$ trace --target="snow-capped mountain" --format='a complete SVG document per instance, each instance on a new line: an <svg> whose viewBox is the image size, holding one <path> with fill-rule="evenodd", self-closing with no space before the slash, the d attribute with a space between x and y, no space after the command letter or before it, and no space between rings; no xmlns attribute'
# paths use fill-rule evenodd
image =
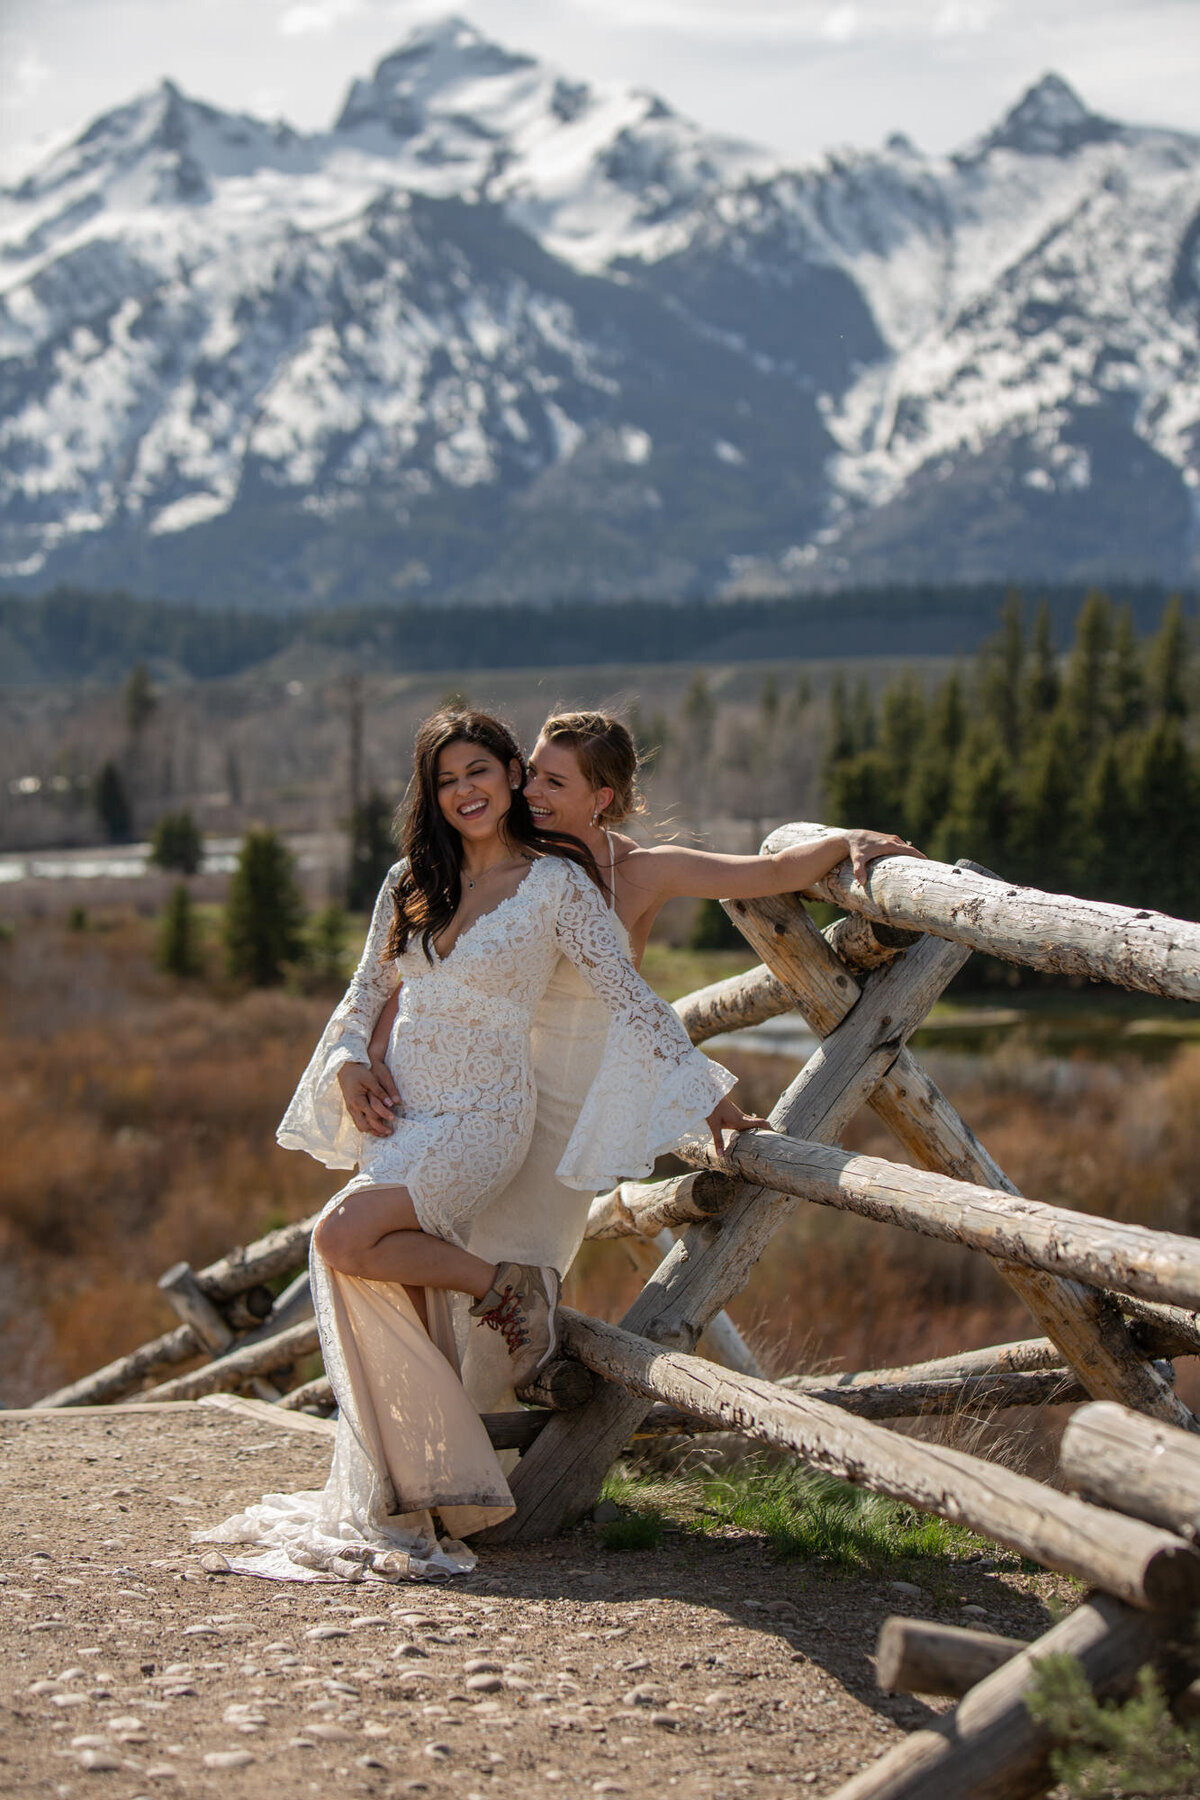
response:
<svg viewBox="0 0 1200 1800"><path fill-rule="evenodd" d="M702 131L651 95L577 82L451 18L421 30L351 89L331 130L306 135L200 104L169 83L107 114L0 197L0 575L23 590L65 579L223 602L287 605L409 596L537 597L756 591L867 579L1143 574L1173 580L1200 575L1200 138L1100 119L1053 75L1030 90L1001 123L953 158L930 158L899 137L877 152L839 151L804 169Z"/></svg>

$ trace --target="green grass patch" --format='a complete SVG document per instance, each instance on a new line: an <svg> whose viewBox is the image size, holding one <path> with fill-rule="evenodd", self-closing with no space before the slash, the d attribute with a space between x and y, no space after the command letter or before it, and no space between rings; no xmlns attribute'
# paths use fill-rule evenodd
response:
<svg viewBox="0 0 1200 1800"><path fill-rule="evenodd" d="M651 1512L634 1513L601 1527L599 1539L606 1550L615 1552L653 1550L659 1548L665 1524L661 1515Z"/></svg>
<svg viewBox="0 0 1200 1800"><path fill-rule="evenodd" d="M733 1527L763 1537L778 1559L803 1559L849 1570L878 1570L892 1563L960 1559L986 1546L963 1528L830 1476L767 1458L753 1458L728 1473L695 1473L667 1479L647 1479L625 1473L610 1475L605 1495L641 1517L676 1518L686 1529L702 1537Z"/></svg>

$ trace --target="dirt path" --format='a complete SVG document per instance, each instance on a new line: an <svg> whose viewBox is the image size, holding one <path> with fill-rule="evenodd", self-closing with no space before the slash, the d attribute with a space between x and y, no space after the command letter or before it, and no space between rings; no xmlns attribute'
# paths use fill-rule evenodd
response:
<svg viewBox="0 0 1200 1800"><path fill-rule="evenodd" d="M657 1552L606 1553L590 1524L537 1549L487 1552L473 1576L449 1586L289 1585L203 1572L188 1535L270 1491L321 1485L329 1462L328 1427L246 1402L0 1416L0 1596L5 1654L0 1683L0 1791L34 1797L219 1795L244 1800L351 1794L481 1800L588 1794L697 1800L801 1791L824 1795L931 1712L915 1700L877 1695L870 1658L880 1620L891 1611L983 1624L1026 1637L1045 1629L1053 1580L943 1564L925 1592L900 1593L884 1578L854 1578L774 1560L758 1538L669 1535Z"/></svg>

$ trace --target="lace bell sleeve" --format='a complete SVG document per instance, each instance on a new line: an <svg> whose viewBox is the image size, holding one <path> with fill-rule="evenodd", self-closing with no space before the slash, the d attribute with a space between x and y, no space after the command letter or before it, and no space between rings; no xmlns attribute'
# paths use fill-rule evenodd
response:
<svg viewBox="0 0 1200 1800"><path fill-rule="evenodd" d="M386 945L394 913L393 890L404 866L398 863L390 870L377 897L363 953L343 999L335 1009L294 1094L275 1136L281 1147L305 1151L329 1168L353 1168L360 1159L362 1139L346 1108L336 1074L346 1062L369 1063L369 1042L380 1013L398 983L395 961L386 957Z"/></svg>
<svg viewBox="0 0 1200 1800"><path fill-rule="evenodd" d="M593 883L573 865L565 864L566 882L556 921L560 949L575 965L611 1015L603 1058L556 1173L567 1187L591 1192L651 1173L656 1157L702 1129L710 1112L737 1082L735 1077L692 1045L675 1011L646 985L628 958L615 931L610 912Z"/></svg>

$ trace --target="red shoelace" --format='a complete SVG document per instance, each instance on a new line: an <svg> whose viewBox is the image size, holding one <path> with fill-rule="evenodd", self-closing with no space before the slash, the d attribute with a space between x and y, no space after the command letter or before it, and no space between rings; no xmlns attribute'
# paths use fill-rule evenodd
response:
<svg viewBox="0 0 1200 1800"><path fill-rule="evenodd" d="M507 1287L499 1304L481 1316L489 1327L502 1333L510 1354L514 1354L529 1342L529 1335L526 1319L517 1294L513 1288Z"/></svg>

